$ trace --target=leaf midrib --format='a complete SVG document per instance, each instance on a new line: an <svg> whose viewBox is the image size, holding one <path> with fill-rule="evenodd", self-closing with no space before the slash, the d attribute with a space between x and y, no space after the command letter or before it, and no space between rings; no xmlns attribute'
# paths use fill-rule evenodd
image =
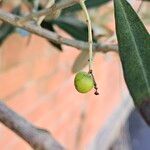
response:
<svg viewBox="0 0 150 150"><path fill-rule="evenodd" d="M132 42L133 41L136 53L136 54L139 59L139 63L142 69L142 71L145 81L148 91L149 96L150 94L150 87L147 76L146 72L144 68L143 62L138 52L138 48L136 44L136 41L132 33L132 28L130 27L130 23L128 21L127 14L126 16L125 9L123 7L122 2L120 2L121 8L123 11L122 11L124 16L127 23L127 27L128 26L131 38Z"/></svg>

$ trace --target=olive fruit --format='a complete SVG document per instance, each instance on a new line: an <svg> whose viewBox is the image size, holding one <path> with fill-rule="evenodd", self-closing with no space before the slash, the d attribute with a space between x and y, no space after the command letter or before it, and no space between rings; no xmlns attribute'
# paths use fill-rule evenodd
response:
<svg viewBox="0 0 150 150"><path fill-rule="evenodd" d="M77 73L74 80L74 84L77 91L81 93L86 93L90 91L94 86L93 78L92 78L91 74L81 71Z"/></svg>

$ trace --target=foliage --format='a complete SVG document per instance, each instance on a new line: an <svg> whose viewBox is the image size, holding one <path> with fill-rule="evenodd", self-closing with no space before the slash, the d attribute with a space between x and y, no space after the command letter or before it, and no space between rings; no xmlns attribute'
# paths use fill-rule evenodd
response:
<svg viewBox="0 0 150 150"><path fill-rule="evenodd" d="M62 12L62 15L58 18L54 20L50 21L43 21L42 26L43 27L46 29L51 30L49 31L55 32L55 28L54 30L53 25L57 25L69 34L76 39L80 40L87 41L87 28L86 24L82 21L76 18L71 18L73 17L71 16L65 16L67 12L68 14L69 12L76 13L74 12L78 11L82 9L77 5L75 5L71 7L66 9ZM110 0L87 0L87 5L89 8L98 7L101 5L102 5L109 1ZM0 33L4 35L0 35L0 42L4 41L4 40L8 35L14 31L15 31L15 28L10 26L11 25L5 25L6 31L7 32ZM61 46L62 45L51 42L51 43L55 46L60 50L62 50ZM34 0L28 0L28 2L29 2L33 5ZM4 26L0 26L0 31L4 31L2 30ZM61 0L56 0L56 2L59 2ZM39 9L42 9L41 5L40 7L39 5ZM19 14L15 12L13 12L16 14ZM96 41L96 39L93 40ZM75 15L73 16L75 17Z"/></svg>
<svg viewBox="0 0 150 150"><path fill-rule="evenodd" d="M89 8L98 7L110 1L111 0L86 0L86 3L85 1L87 8ZM64 10L64 13L67 13L69 10L69 12L73 12L81 10L81 8L79 4L77 4L73 6Z"/></svg>
<svg viewBox="0 0 150 150"><path fill-rule="evenodd" d="M15 27L14 27L9 24L4 22L4 24L3 22L0 26L0 45L7 37L8 36L13 32L15 31ZM14 14L15 14L19 15L20 13L20 7L17 7L13 9L12 12Z"/></svg>
<svg viewBox="0 0 150 150"><path fill-rule="evenodd" d="M131 94L134 100L135 104L139 105L146 99L150 99L150 60L149 62L150 54L150 37L148 32L141 21L137 14L126 0L116 0L114 1L115 9L115 13L116 27L119 46L120 55L123 67L125 79L126 81Z"/></svg>

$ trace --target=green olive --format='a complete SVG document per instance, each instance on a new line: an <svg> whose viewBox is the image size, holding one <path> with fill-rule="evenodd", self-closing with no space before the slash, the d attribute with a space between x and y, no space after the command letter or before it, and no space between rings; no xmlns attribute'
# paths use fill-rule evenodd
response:
<svg viewBox="0 0 150 150"><path fill-rule="evenodd" d="M90 91L94 86L93 80L92 76L88 73L81 71L77 73L74 80L74 84L77 91L81 93L86 93Z"/></svg>

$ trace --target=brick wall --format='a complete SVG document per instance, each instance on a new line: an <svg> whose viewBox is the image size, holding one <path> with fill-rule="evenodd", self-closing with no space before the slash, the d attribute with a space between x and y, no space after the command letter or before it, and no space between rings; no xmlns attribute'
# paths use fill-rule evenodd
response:
<svg viewBox="0 0 150 150"><path fill-rule="evenodd" d="M76 149L84 149L95 136L97 132L105 123L105 122L116 107L121 99L119 94L121 89L120 87L122 83L119 59L117 54L111 52L105 55L97 52L94 62L94 73L99 86L100 94L99 96L94 96L93 91L88 94L79 94L74 88L73 81L74 75L71 71L75 58L79 55L80 51L63 45L64 52L60 52L52 46L43 38L33 35L32 36L30 43L28 43L28 37L21 37L19 34L15 33L10 36L7 39L0 48L0 55L1 59L0 68L0 98L8 104L8 106L36 125L40 127L48 129L61 144L71 150ZM4 150L29 150L30 148L23 140L1 124L0 125L0 147Z"/></svg>

